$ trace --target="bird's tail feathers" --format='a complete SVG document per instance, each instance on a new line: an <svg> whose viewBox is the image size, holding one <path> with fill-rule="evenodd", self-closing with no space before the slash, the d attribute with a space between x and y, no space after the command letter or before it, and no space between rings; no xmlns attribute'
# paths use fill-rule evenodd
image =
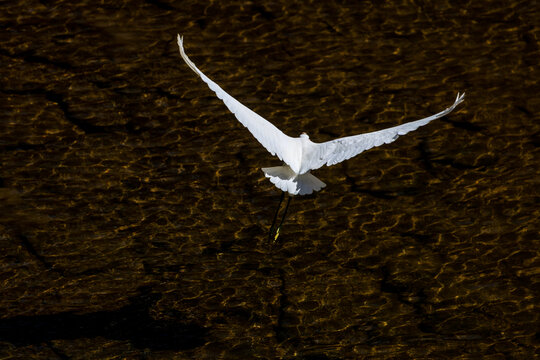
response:
<svg viewBox="0 0 540 360"><path fill-rule="evenodd" d="M262 168L265 175L276 187L283 191L285 191L292 195L307 195L320 190L327 185L309 172L301 175L295 173L290 167L285 165L276 167Z"/></svg>

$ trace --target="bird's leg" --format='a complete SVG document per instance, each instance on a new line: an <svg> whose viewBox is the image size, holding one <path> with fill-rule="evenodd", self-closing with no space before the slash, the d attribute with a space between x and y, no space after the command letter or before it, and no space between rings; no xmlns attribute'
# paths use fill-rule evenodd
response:
<svg viewBox="0 0 540 360"><path fill-rule="evenodd" d="M288 200L280 223L276 230L276 232L274 238L274 242L277 241L278 238L280 233L281 226L285 220L289 205L292 198L289 194L288 199Z"/></svg>
<svg viewBox="0 0 540 360"><path fill-rule="evenodd" d="M282 203L284 198L285 192L282 192L279 204L276 210L271 227L269 233L269 239L272 239L273 236L274 228L278 215Z"/></svg>

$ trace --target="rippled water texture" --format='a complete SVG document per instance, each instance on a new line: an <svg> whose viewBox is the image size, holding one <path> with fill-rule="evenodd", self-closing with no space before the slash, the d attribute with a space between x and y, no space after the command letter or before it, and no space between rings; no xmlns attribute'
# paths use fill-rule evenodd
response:
<svg viewBox="0 0 540 360"><path fill-rule="evenodd" d="M539 346L539 157L540 132L539 67L540 6L537 1L399 2L382 6L365 2L199 2L137 1L115 2L37 2L27 0L2 2L0 40L0 150L0 359L248 359L252 358L319 359L455 359L532 359ZM314 196L294 198L278 244L269 244L267 234L280 194L259 169L281 163L265 151L179 58L175 40L176 33L184 34L187 53L202 70L235 97L294 137L305 130L315 142L376 130L431 115L450 105L458 91L467 91L466 101L450 115L388 145L368 151L350 161L314 172L328 187Z"/></svg>

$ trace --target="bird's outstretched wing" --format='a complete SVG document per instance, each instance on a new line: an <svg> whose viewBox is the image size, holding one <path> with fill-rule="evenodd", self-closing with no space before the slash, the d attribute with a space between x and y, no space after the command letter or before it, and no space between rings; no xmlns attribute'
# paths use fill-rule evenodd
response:
<svg viewBox="0 0 540 360"><path fill-rule="evenodd" d="M276 155L293 169L299 166L299 159L298 154L301 149L301 141L296 138L289 137L268 121L251 110L232 97L213 81L203 74L187 56L183 47L183 38L178 34L177 39L180 52L183 59L192 70L201 77L201 78L215 93L235 116L272 155Z"/></svg>
<svg viewBox="0 0 540 360"><path fill-rule="evenodd" d="M313 154L310 158L309 168L316 169L324 165L330 166L351 158L371 148L395 141L398 137L414 130L434 120L444 116L451 112L455 107L463 101L465 94L458 94L455 101L452 106L434 115L422 119L379 131L341 138L323 143L316 144L313 150Z"/></svg>

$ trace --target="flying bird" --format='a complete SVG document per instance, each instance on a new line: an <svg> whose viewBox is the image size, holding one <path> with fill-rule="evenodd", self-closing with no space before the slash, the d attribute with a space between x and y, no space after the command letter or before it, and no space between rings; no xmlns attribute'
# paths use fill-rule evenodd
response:
<svg viewBox="0 0 540 360"><path fill-rule="evenodd" d="M302 133L299 137L291 137L285 134L275 126L265 119L242 104L230 95L198 69L186 54L183 45L183 37L178 34L177 39L181 56L187 64L209 87L236 117L269 152L285 163L281 166L261 168L265 175L276 187L283 191L280 206L286 191L290 195L308 195L323 188L327 185L312 174L310 170L316 170L324 165L331 166L353 157L368 149L395 141L400 135L404 135L432 121L448 114L463 101L465 94L458 94L453 105L434 115L394 127L368 133L340 138L322 143L316 143L311 141L306 133ZM285 214L291 198L289 197ZM277 211L274 222L277 216Z"/></svg>

